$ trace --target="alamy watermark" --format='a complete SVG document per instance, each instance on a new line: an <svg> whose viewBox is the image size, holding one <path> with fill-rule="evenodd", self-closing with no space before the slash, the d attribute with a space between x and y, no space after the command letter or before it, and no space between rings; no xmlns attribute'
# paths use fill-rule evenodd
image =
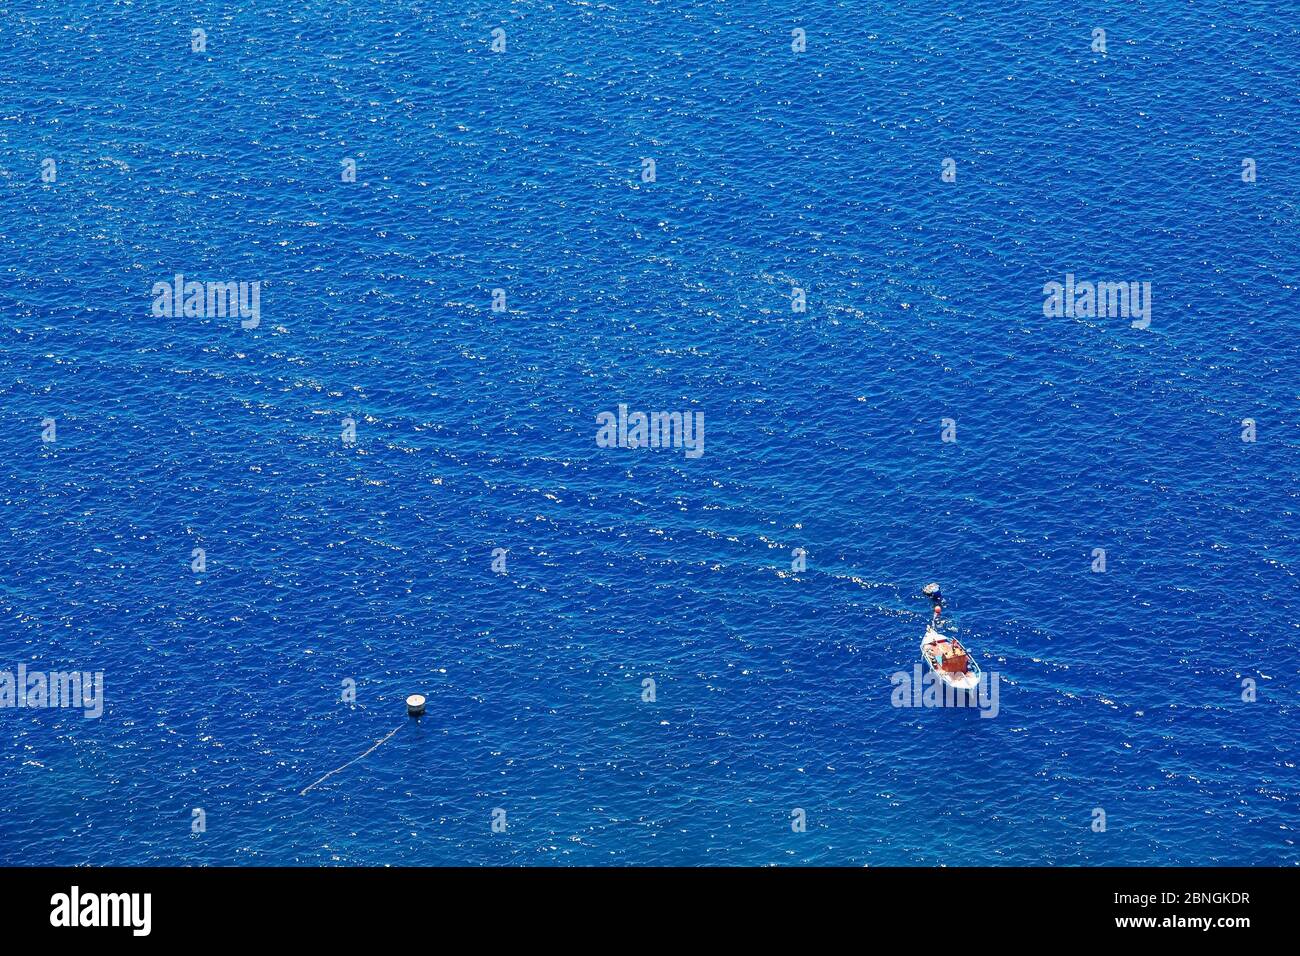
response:
<svg viewBox="0 0 1300 956"><path fill-rule="evenodd" d="M19 664L15 672L8 670L0 671L0 708L81 708L85 719L102 717L104 700L104 675L102 671L91 672L29 671L25 664Z"/></svg>
<svg viewBox="0 0 1300 956"><path fill-rule="evenodd" d="M177 273L172 282L156 281L151 289L154 297L152 312L154 317L183 318L220 318L239 315L243 329L256 329L260 324L260 280L250 281L201 282L193 280L186 281L183 274Z"/></svg>
<svg viewBox="0 0 1300 956"><path fill-rule="evenodd" d="M1149 327L1151 320L1152 293L1150 281L1097 282L1076 280L1074 273L1068 273L1064 284L1051 280L1043 286L1044 301L1043 315L1050 318L1077 317L1132 318L1131 327L1141 329Z"/></svg>
<svg viewBox="0 0 1300 956"><path fill-rule="evenodd" d="M627 404L618 404L616 413L604 410L596 415L597 430L596 445L602 448L684 448L685 458L696 459L704 454L704 413L700 411L673 412L657 411L648 413L637 411L629 412Z"/></svg>
<svg viewBox="0 0 1300 956"><path fill-rule="evenodd" d="M56 893L51 898L50 926L58 928L96 927L128 927L136 937L149 936L151 931L151 893L106 893L82 892L79 886L73 885L67 893Z"/></svg>
<svg viewBox="0 0 1300 956"><path fill-rule="evenodd" d="M890 681L894 688L891 695L891 705L900 708L923 707L931 708L944 707L979 707L981 718L994 718L999 713L1000 675L996 672L981 671L977 684L968 690L955 687L945 682L932 671L916 663L911 672L899 671L890 675Z"/></svg>

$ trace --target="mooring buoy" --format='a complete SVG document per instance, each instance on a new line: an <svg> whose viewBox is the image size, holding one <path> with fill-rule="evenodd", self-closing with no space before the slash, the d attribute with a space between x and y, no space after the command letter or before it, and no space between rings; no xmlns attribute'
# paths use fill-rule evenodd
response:
<svg viewBox="0 0 1300 956"><path fill-rule="evenodd" d="M409 696L406 700L408 714L412 717L419 717L425 714L426 698L422 695L414 694Z"/></svg>

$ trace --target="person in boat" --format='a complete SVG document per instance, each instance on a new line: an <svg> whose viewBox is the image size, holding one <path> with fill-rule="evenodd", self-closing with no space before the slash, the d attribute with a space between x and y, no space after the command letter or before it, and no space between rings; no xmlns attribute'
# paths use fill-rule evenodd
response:
<svg viewBox="0 0 1300 956"><path fill-rule="evenodd" d="M932 653L937 670L949 673L963 673L967 671L967 663L968 659L965 649L954 638L942 637L932 643Z"/></svg>

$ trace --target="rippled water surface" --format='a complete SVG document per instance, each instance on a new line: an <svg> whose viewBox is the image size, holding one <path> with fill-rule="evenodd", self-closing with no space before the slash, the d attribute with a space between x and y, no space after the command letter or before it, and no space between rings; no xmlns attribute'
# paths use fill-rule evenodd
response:
<svg viewBox="0 0 1300 956"><path fill-rule="evenodd" d="M0 669L104 671L105 712L0 708L0 862L73 864L1289 864L1297 862L1297 388L1299 29L1284 8L1260 2L966 3L531 3L471 9L436 3L120 3L0 4ZM959 633L1000 684L999 711L893 708L890 675L920 662L921 584L941 580ZM704 412L705 454L597 448L595 415L618 407ZM1152 283L1150 328L1117 317L1044 317L1043 284L1066 277ZM155 315L152 286L173 277L261 282L260 321ZM400 727L381 748L302 795L302 789ZM429 695L428 717L408 723L401 701L414 690Z"/></svg>

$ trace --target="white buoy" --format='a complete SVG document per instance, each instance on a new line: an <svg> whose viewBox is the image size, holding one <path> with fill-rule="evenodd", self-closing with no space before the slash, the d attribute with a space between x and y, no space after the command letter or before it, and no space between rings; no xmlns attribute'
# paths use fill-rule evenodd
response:
<svg viewBox="0 0 1300 956"><path fill-rule="evenodd" d="M413 694L406 699L408 714L412 717L419 717L425 714L426 699L423 695Z"/></svg>

